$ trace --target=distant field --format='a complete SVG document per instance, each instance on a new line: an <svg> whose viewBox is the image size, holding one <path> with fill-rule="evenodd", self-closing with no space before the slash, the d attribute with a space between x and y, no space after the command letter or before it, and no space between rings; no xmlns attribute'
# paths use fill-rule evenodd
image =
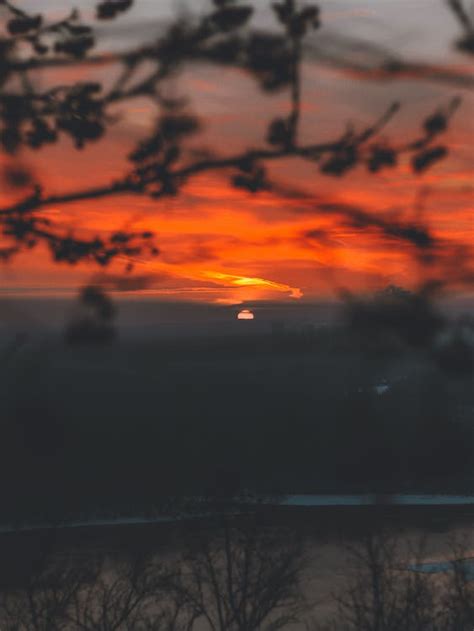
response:
<svg viewBox="0 0 474 631"><path fill-rule="evenodd" d="M13 514L63 512L70 515L113 511L133 515L156 506L168 496L233 493L243 489L289 493L404 491L413 492L472 492L472 415L474 396L471 380L450 379L428 360L408 352L394 357L361 353L341 327L248 335L193 336L176 339L120 340L105 348L71 348L50 336L23 340L3 368L1 385L2 425L2 479L14 481L4 487L6 502Z"/></svg>

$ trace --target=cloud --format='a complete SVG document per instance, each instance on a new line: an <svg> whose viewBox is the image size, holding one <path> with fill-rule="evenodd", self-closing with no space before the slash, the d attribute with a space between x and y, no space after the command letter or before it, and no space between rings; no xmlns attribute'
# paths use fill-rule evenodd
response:
<svg viewBox="0 0 474 631"><path fill-rule="evenodd" d="M210 278L223 282L232 286L243 287L255 287L274 290L281 292L288 292L291 298L301 298L303 294L300 289L295 287L262 278L242 276L218 272L205 272L205 275Z"/></svg>

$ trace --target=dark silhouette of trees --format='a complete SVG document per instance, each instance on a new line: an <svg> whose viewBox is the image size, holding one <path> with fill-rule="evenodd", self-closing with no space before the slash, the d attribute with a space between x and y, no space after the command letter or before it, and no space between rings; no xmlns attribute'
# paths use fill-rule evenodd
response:
<svg viewBox="0 0 474 631"><path fill-rule="evenodd" d="M295 623L303 624L308 631L463 631L469 631L474 621L474 588L468 538L457 535L449 541L447 561L441 561L439 573L428 572L422 567L427 554L427 539L388 530L370 530L344 546L347 553L344 582L334 596L335 611L329 618L318 609L318 594L313 594L311 603L303 596L306 574L306 552L302 539L293 532L259 523L253 516L230 518L217 527L208 521L184 526L185 553L170 550L165 559L149 553L102 558L95 555L70 558L47 545L37 555L31 555L28 573L0 585L0 625L9 631L229 631L275 631L293 628ZM22 561L27 560L28 554L21 551Z"/></svg>
<svg viewBox="0 0 474 631"><path fill-rule="evenodd" d="M103 565L95 580L84 585L74 593L74 600L68 611L68 622L71 629L86 631L119 631L123 630L164 631L186 631L188 621L180 604L174 601L170 591L170 571L158 561L151 558L132 558Z"/></svg>
<svg viewBox="0 0 474 631"><path fill-rule="evenodd" d="M97 571L93 564L81 564L76 561L71 562L67 559L55 558L51 555L50 546L44 546L39 552L30 556L24 551L17 551L14 565L19 566L21 560L29 565L26 575L17 579L9 575L7 585L3 584L0 590L0 623L3 628L13 631L59 631L67 627L70 611L78 592L96 579Z"/></svg>
<svg viewBox="0 0 474 631"><path fill-rule="evenodd" d="M451 539L449 549L451 560L443 562L444 570L433 574L422 570L426 541L422 538L412 543L400 533L385 531L370 532L361 540L348 546L347 582L337 597L338 611L333 620L314 626L314 631L398 631L402 629L409 631L469 631L474 621L474 589L470 574L469 549L466 538L457 536Z"/></svg>
<svg viewBox="0 0 474 631"><path fill-rule="evenodd" d="M438 612L434 593L425 577L421 573L407 571L403 564L407 553L402 546L403 541L398 537L388 533L375 534L370 532L360 544L350 545L349 574L349 585L338 598L339 612L335 628L347 631L395 631L402 629L409 631L432 631L436 628ZM416 552L415 559L422 559L423 548L421 544ZM351 573L350 565L354 565L354 572Z"/></svg>
<svg viewBox="0 0 474 631"><path fill-rule="evenodd" d="M443 623L448 631L466 631L474 625L474 587L472 580L469 564L470 551L469 540L467 536L453 537L450 543L451 558L448 579L445 583L445 588L441 598L441 605L444 612L443 619Z"/></svg>
<svg viewBox="0 0 474 631"><path fill-rule="evenodd" d="M259 525L253 517L234 524L227 518L217 532L198 531L190 540L189 550L184 558L183 572L174 587L175 595L189 607L196 621L202 620L211 631L275 631L286 628L289 624L300 620L305 610L305 604L301 591L304 562L302 543L293 533Z"/></svg>
<svg viewBox="0 0 474 631"><path fill-rule="evenodd" d="M299 618L305 611L305 603L300 591L302 578L303 559L301 541L288 532L256 524L251 518L244 523L227 523L223 529L186 527L184 538L189 550L182 557L172 552L167 561L151 554L129 555L123 558L67 558L48 548L32 564L27 575L19 583L0 587L0 625L7 630L26 631L193 631L204 628L213 631L278 631Z"/></svg>

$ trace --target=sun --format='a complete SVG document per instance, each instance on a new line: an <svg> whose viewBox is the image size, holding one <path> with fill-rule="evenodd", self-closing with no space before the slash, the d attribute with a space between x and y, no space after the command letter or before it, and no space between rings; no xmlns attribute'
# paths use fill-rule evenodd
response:
<svg viewBox="0 0 474 631"><path fill-rule="evenodd" d="M252 320L254 319L254 315L252 311L248 309L242 309L237 315L237 319L242 320Z"/></svg>

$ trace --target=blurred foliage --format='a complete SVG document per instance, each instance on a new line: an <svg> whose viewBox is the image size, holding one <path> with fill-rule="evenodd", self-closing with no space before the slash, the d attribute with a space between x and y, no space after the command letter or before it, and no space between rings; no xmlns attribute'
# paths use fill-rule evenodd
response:
<svg viewBox="0 0 474 631"><path fill-rule="evenodd" d="M0 228L7 243L0 249L0 259L9 260L21 251L43 242L49 247L56 262L75 264L85 259L104 265L117 258L126 259L128 270L138 254L155 257L159 249L137 235L128 235L132 244L117 246L112 237L99 236L90 239L65 233L59 224L41 213L51 205L60 206L79 200L96 199L123 194L144 195L154 199L178 195L190 178L206 171L229 173L232 186L255 194L263 190L279 190L271 179L267 162L297 156L316 165L322 175L341 177L363 164L371 174L396 167L402 155L409 154L413 172L422 173L447 156L447 147L439 142L460 102L458 97L423 120L420 135L412 141L381 138L381 132L399 110L400 104L392 103L378 121L359 131L350 124L340 138L322 144L311 138L300 138L302 66L305 62L303 40L321 27L320 9L315 4L284 0L269 5L280 30L253 27L254 7L250 2L214 0L202 14L181 16L171 23L153 42L113 55L93 54L97 43L95 24L86 24L78 9L57 20L39 13L28 13L11 0L3 0L0 9L5 16L6 32L0 39L0 149L15 162L23 147L38 150L68 137L78 151L104 139L117 118L110 111L118 104L140 96L149 100L156 112L156 125L129 155L130 169L118 179L100 186L75 190L59 195L49 195L37 175L14 163L4 173L5 182L24 198L0 209ZM252 146L237 155L221 157L221 147L189 147L188 140L204 128L204 123L190 108L190 95L177 99L168 99L166 86L182 68L201 62L239 68L255 79L264 93L287 92L288 113L269 121L261 147ZM64 81L42 90L34 79L42 69L85 67L99 63L117 67L120 73L111 86L91 80ZM133 0L104 0L96 4L96 21L118 19L133 7ZM402 222L396 237L419 249L429 250L431 257L437 257L436 243L413 240L410 226ZM463 24L468 29L459 0L450 3ZM427 226L419 226L420 232L428 232Z"/></svg>

